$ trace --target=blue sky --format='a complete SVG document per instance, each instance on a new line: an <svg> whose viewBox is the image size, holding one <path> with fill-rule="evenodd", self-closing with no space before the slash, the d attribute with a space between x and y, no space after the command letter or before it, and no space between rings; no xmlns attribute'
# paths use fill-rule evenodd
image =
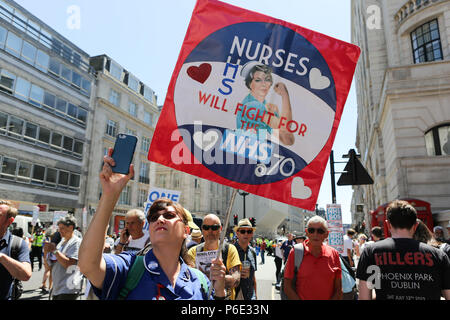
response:
<svg viewBox="0 0 450 320"><path fill-rule="evenodd" d="M106 54L111 57L154 90L158 97L158 104L162 105L195 4L196 0L83 0L15 0L22 6L79 47L92 56ZM293 23L312 30L317 31L347 42L351 41L351 18L350 1L322 0L224 0L228 3ZM354 148L357 116L356 93L352 86L344 111L333 149L336 161L342 161L341 156L347 153L349 149ZM351 187L337 187L337 202L342 205L344 223L350 223ZM319 206L324 207L331 202L331 188L329 167L327 165L318 200ZM67 23L72 14L68 9L72 6L77 6L80 10L80 21L79 28L69 28ZM335 171L342 171L345 164L336 164ZM340 177L336 174L336 181Z"/></svg>

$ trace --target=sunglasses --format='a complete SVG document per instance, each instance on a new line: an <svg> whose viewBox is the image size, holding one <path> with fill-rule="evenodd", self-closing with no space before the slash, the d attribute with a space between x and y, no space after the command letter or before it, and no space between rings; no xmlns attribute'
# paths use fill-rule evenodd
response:
<svg viewBox="0 0 450 320"><path fill-rule="evenodd" d="M242 229L237 231L239 231L239 233L243 234L247 233L248 234L252 234L253 232L253 230L252 229L244 230Z"/></svg>
<svg viewBox="0 0 450 320"><path fill-rule="evenodd" d="M165 220L171 220L179 216L174 212L170 211L167 211L161 214L155 213L148 216L149 223L150 222L155 222L159 219L160 215L161 217L162 215Z"/></svg>
<svg viewBox="0 0 450 320"><path fill-rule="evenodd" d="M326 233L326 230L325 230L321 228L316 228L308 227L307 229L308 233L312 234L316 232L316 230L318 234L322 234L322 235Z"/></svg>
<svg viewBox="0 0 450 320"><path fill-rule="evenodd" d="M206 231L210 230L211 229L212 231L216 231L219 230L220 226L219 224L215 224L213 225L202 225L202 229Z"/></svg>

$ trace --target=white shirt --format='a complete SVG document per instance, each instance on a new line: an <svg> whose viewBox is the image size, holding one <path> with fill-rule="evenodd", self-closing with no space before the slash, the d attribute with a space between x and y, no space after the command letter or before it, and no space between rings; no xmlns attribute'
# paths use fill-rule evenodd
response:
<svg viewBox="0 0 450 320"><path fill-rule="evenodd" d="M126 251L137 252L144 248L149 237L149 234L145 232L143 236L137 239L132 239L132 236L130 236L128 242L124 247L122 251L122 252ZM115 243L116 247L120 241L120 238L118 238Z"/></svg>
<svg viewBox="0 0 450 320"><path fill-rule="evenodd" d="M342 256L346 257L348 256L347 251L347 249L353 250L353 242L351 238L347 235L344 235L344 250L342 254Z"/></svg>

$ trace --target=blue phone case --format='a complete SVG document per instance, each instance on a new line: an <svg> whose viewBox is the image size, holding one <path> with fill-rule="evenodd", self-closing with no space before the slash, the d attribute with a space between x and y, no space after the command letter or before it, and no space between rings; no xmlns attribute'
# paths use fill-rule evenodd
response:
<svg viewBox="0 0 450 320"><path fill-rule="evenodd" d="M118 134L113 151L112 156L115 162L115 166L111 170L116 173L129 174L129 167L133 159L134 154L137 142L137 137L132 135L124 134Z"/></svg>

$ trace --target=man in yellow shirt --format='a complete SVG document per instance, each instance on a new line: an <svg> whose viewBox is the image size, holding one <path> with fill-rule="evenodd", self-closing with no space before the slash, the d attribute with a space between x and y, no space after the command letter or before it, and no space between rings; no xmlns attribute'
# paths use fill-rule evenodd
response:
<svg viewBox="0 0 450 320"><path fill-rule="evenodd" d="M202 231L205 242L191 248L188 253L192 258L197 268L203 272L209 277L209 269L212 261L215 257L217 253L222 226L219 218L213 214L209 214L204 218L202 226ZM231 300L235 300L235 288L239 285L240 277L241 277L240 272L241 262L236 247L231 244L224 244L222 251L222 258L226 267L227 273L225 277L225 286L229 295Z"/></svg>

